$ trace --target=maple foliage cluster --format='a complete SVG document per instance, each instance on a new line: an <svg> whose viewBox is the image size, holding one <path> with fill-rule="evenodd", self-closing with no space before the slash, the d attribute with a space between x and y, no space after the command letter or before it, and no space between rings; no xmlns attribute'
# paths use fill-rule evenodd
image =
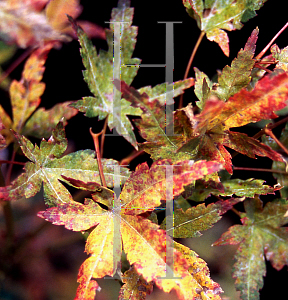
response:
<svg viewBox="0 0 288 300"><path fill-rule="evenodd" d="M52 0L6 0L0 2L0 30L7 47L30 48L20 81L13 80L7 85L2 77L1 88L7 88L12 110L12 116L0 105L0 149L6 149L13 143L12 164L16 163L15 157L23 155L27 158L22 172L13 180L1 172L0 202L3 207L4 216L8 216L10 202L33 197L43 189L43 196L47 209L39 212L37 216L56 225L63 225L68 230L81 232L86 239L85 251L89 256L81 265L78 274L78 285L75 300L94 300L101 288L96 280L108 276L117 278L122 283L118 299L146 299L155 285L166 293L173 292L182 300L201 299L220 299L223 292L220 284L211 279L207 264L195 251L173 239L197 237L217 223L226 212L233 209L240 217L242 223L231 226L213 245L238 244L232 276L241 299L260 299L259 292L263 286L263 278L266 274L266 259L278 271L288 264L288 215L286 159L283 153L287 153L287 125L278 141L271 131L276 126L271 123L261 130L259 135L252 137L236 129L251 123L277 118L287 108L288 90L288 48L281 49L275 44L270 47L271 53L263 58L264 53L254 56L259 32L257 27L231 64L218 73L217 82L195 67L195 78L190 77L170 84L166 83L136 89L131 86L141 63L141 59L133 57L137 36L137 27L132 25L134 12L129 0L119 0L118 6L112 9L109 27L105 30L97 25L77 19L82 9L78 1ZM43 81L46 60L53 48L60 49L63 42L68 42L73 38L78 39L84 68L83 76L92 96L83 96L82 100L61 102L49 109L39 108L46 85ZM210 41L218 43L224 54L229 56L229 39L226 31L242 29L243 23L254 17L265 1L201 1L183 0L184 7ZM68 121L79 113L105 121L103 129L98 135L90 131L96 150L87 149L69 153L65 129ZM278 185L273 186L265 185L264 180L231 178L233 171L232 159L238 153L254 159L258 156L271 159ZM135 148L134 153L123 162L103 157L104 134L112 131L117 136L121 136ZM189 104L173 111L172 120L167 121L167 91L171 91L174 99L189 89L194 89L197 100L195 105ZM143 152L150 154L153 164L140 163L133 172L129 167L129 162ZM96 50L91 40L92 36L107 40L108 50ZM280 197L264 205L260 195L274 194L279 193ZM70 187L86 194L80 202L71 192ZM114 56L116 42L121 50L121 63ZM121 22L121 39L117 41L116 28ZM217 200L207 205L203 202L212 195ZM166 209L166 218L160 219L159 212ZM237 211L234 205L242 204L243 212ZM30 141L36 138L41 140L39 146ZM173 214L167 209L173 200ZM167 132L168 125L173 128L173 135ZM8 250L10 241L7 233L6 240ZM121 71L118 78L115 74L117 68ZM139 134L145 141L139 142Z"/></svg>

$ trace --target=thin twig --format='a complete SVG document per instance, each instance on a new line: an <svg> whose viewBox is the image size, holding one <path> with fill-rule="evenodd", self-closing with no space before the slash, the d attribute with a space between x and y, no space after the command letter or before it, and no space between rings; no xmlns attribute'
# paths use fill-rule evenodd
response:
<svg viewBox="0 0 288 300"><path fill-rule="evenodd" d="M237 215L241 218L241 214L238 210L233 207L230 209Z"/></svg>
<svg viewBox="0 0 288 300"><path fill-rule="evenodd" d="M187 65L183 80L187 79L191 66L197 51L202 40L206 32L202 31L199 36L197 41L192 52L190 59ZM183 94L181 94L179 101L178 109L179 108L180 110L183 106Z"/></svg>
<svg viewBox="0 0 288 300"><path fill-rule="evenodd" d="M284 152L288 155L288 151L286 147L281 143L269 128L264 128L264 132L271 137Z"/></svg>
<svg viewBox="0 0 288 300"><path fill-rule="evenodd" d="M7 172L6 183L7 186L10 185L11 181L11 177L12 173L13 163L15 159L16 154L16 150L14 148L11 159L11 164L10 164Z"/></svg>
<svg viewBox="0 0 288 300"><path fill-rule="evenodd" d="M266 172L282 174L288 175L288 172L274 169L267 169L257 168L241 167L233 167L233 170L246 171L253 171Z"/></svg>
<svg viewBox="0 0 288 300"><path fill-rule="evenodd" d="M31 48L29 49L28 49L19 56L8 68L0 77L0 83L1 85L2 81L6 79L16 67L24 61L31 53L35 48Z"/></svg>
<svg viewBox="0 0 288 300"><path fill-rule="evenodd" d="M103 171L103 169L102 165L100 152L99 145L98 137L102 134L103 130L99 133L95 134L92 132L92 128L90 127L89 131L93 139L95 148L97 161L98 163L98 167L100 175L101 183L102 186L107 187L106 181L105 178Z"/></svg>
<svg viewBox="0 0 288 300"><path fill-rule="evenodd" d="M255 59L258 60L262 58L263 56L273 43L278 37L288 26L288 21L282 28L272 39L262 51L257 55Z"/></svg>
<svg viewBox="0 0 288 300"><path fill-rule="evenodd" d="M25 163L21 162L14 161L4 160L0 160L0 164L4 164L5 163L10 164L25 165Z"/></svg>
<svg viewBox="0 0 288 300"><path fill-rule="evenodd" d="M259 65L257 64L259 63L255 64L255 66L253 67L258 68L267 72L268 73L272 73L274 72L266 68Z"/></svg>
<svg viewBox="0 0 288 300"><path fill-rule="evenodd" d="M120 161L120 165L129 165L132 160L141 155L145 153L145 151L143 150L138 151L134 150L131 154L124 158Z"/></svg>

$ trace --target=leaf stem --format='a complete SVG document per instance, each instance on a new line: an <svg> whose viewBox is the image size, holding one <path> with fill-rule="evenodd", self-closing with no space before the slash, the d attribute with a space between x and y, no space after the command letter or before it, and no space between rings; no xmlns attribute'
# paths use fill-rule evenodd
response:
<svg viewBox="0 0 288 300"><path fill-rule="evenodd" d="M103 171L102 163L101 160L101 156L100 152L99 145L98 137L102 134L103 130L99 133L95 134L92 132L92 128L90 127L89 131L93 139L95 148L97 161L98 163L98 167L100 175L101 183L102 186L107 187L106 181L105 178Z"/></svg>
<svg viewBox="0 0 288 300"><path fill-rule="evenodd" d="M4 160L0 160L0 164L5 164L3 163L12 164L23 165L24 167L25 163L21 162L12 161Z"/></svg>
<svg viewBox="0 0 288 300"><path fill-rule="evenodd" d="M261 59L266 52L272 44L278 37L288 26L288 21L282 28L272 39L267 45L255 58L257 60Z"/></svg>
<svg viewBox="0 0 288 300"><path fill-rule="evenodd" d="M202 31L201 32L191 54L190 59L187 65L183 80L187 79L188 75L189 72L193 61L200 44L206 32ZM179 101L178 109L181 109L183 106L183 94L181 94Z"/></svg>
<svg viewBox="0 0 288 300"><path fill-rule="evenodd" d="M101 139L100 157L102 158L103 156L104 147L105 135L107 127L108 121L108 115L105 120L105 121L102 132Z"/></svg>
<svg viewBox="0 0 288 300"><path fill-rule="evenodd" d="M273 133L271 129L268 128L264 128L264 132L271 137L284 152L288 155L288 151L286 147L281 143Z"/></svg>
<svg viewBox="0 0 288 300"><path fill-rule="evenodd" d="M257 168L241 167L233 167L233 170L246 171L254 171L265 172L276 173L288 175L288 172L274 169L267 169Z"/></svg>
<svg viewBox="0 0 288 300"><path fill-rule="evenodd" d="M230 209L237 215L241 218L241 214L238 210L233 207Z"/></svg>
<svg viewBox="0 0 288 300"><path fill-rule="evenodd" d="M124 158L120 161L120 165L129 165L132 160L141 155L145 153L145 151L143 150L138 151L134 150L133 152L126 157Z"/></svg>
<svg viewBox="0 0 288 300"><path fill-rule="evenodd" d="M11 162L8 169L7 173L6 184L7 186L10 185L11 179L12 170L13 166L13 163L15 159L16 154L16 150L14 149L12 154L11 161Z"/></svg>

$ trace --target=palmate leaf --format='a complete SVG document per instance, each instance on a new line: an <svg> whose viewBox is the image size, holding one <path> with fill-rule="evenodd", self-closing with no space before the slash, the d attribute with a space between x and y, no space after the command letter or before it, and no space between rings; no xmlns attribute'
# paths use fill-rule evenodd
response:
<svg viewBox="0 0 288 300"><path fill-rule="evenodd" d="M252 33L247 42L244 48L239 51L237 57L232 62L231 67L226 66L218 77L218 83L213 86L213 84L209 79L207 75L200 71L196 68L194 68L196 78L195 87L195 93L197 97L200 101L195 104L202 110L206 101L212 94L216 95L220 99L226 101L232 96L248 85L251 79L251 72L256 61L253 58L255 50L259 31L257 27ZM212 85L214 90L212 92Z"/></svg>
<svg viewBox="0 0 288 300"><path fill-rule="evenodd" d="M55 0L51 1L47 0L36 1L30 0L3 0L0 4L0 29L2 34L4 34L5 40L10 43L16 43L20 48L35 47L42 45L46 42L52 42L57 45L60 42L70 41L72 34L67 21L66 14L70 14L73 18L77 18L82 13L82 8L79 4L81 0ZM104 29L89 22L81 22L82 27L89 29L90 35L92 37L106 38L105 37Z"/></svg>
<svg viewBox="0 0 288 300"><path fill-rule="evenodd" d="M263 209L261 200L258 198L246 200L244 203L246 213L242 215L242 225L234 225L217 240L213 245L240 244L235 255L236 261L233 268L233 276L235 279L236 289L240 291L241 299L259 299L259 291L263 286L263 278L266 274L265 258L269 261L275 269L280 270L283 266L288 264L288 231L287 227L280 227L288 223L288 217L283 217L288 207L287 200L276 200L267 204Z"/></svg>
<svg viewBox="0 0 288 300"><path fill-rule="evenodd" d="M101 183L100 178L97 161L95 158L95 152L91 150L82 150L63 156L67 146L63 122L59 122L48 141L42 140L39 148L36 144L35 146L25 137L15 133L17 139L24 154L30 161L25 164L25 172L20 175L9 187L0 187L0 198L6 200L16 200L20 199L24 196L27 198L34 196L40 189L43 182L44 188L44 196L46 204L51 205L73 201L72 196L59 180L65 181L61 175L68 176L77 179ZM114 169L114 165L118 165L118 161L103 159L102 163L104 169L104 173L108 186L113 187ZM129 175L129 170L121 167L120 176L122 183Z"/></svg>
<svg viewBox="0 0 288 300"><path fill-rule="evenodd" d="M68 229L76 231L87 230L97 225L89 235L86 245L86 252L91 255L80 267L78 278L79 286L77 294L86 295L90 292L91 284L97 287L96 283L91 283L92 278L96 279L108 275L112 276L121 257L121 247L113 250L114 222L118 222L124 250L130 263L146 282L154 281L165 292L169 292L174 288L180 299L192 299L196 296L200 299L220 299L221 288L208 277L207 266L203 266L203 261L194 259L193 266L181 251L173 249L174 263L174 277L182 277L182 279L160 279L165 276L166 264L166 239L172 242L163 230L160 230L158 225L139 215L148 210L152 210L161 204L160 200L166 200L166 166L173 166L173 197L183 191L183 186L208 174L218 171L221 167L218 163L201 161L194 163L190 161L183 161L173 165L170 159L153 163L149 170L147 163L140 164L126 182L120 195L121 208L113 207L114 193L105 189L104 202L109 203L108 210L102 209L96 202L103 203L101 191L93 194L93 200L86 199L84 205L76 202L62 203L57 206L38 213L38 216L42 217L56 225L63 225ZM203 272L203 276L198 277L190 271L194 267L199 272ZM92 295L88 297L76 296L76 299L94 299ZM106 201L110 194L111 201ZM205 276L205 281L199 280Z"/></svg>
<svg viewBox="0 0 288 300"><path fill-rule="evenodd" d="M112 10L112 16L110 22L110 30L106 30L108 48L108 52L101 50L98 55L96 50L92 43L88 38L84 31L71 20L73 26L76 30L81 47L80 52L83 59L83 63L86 69L83 71L84 79L87 83L90 90L94 95L94 97L85 97L74 104L72 106L85 113L86 117L94 117L98 116L100 120L108 116L108 125L110 129L115 128L118 133L126 139L137 149L136 138L134 134L132 125L126 115L131 115L140 116L142 111L138 108L131 107L129 102L124 99L120 100L121 96L120 92L115 89L113 82L114 78L113 72L118 68L121 69L120 78L130 85L137 73L141 61L137 58L132 58L133 51L135 47L137 31L137 26L131 26L133 17L134 9L129 7L130 1L125 1L119 1L118 6ZM122 21L121 28L121 65L117 66L114 65L113 46L113 25ZM134 66L125 68L124 65L133 65ZM120 101L117 101L118 97Z"/></svg>
<svg viewBox="0 0 288 300"><path fill-rule="evenodd" d="M52 130L63 116L67 120L76 115L78 111L68 106L71 102L60 103L54 106L51 110L47 111L43 108L38 109L34 114L34 112L40 104L42 95L45 89L45 83L41 82L45 68L44 66L47 56L53 45L51 43L39 48L32 53L26 62L22 74L21 81L12 80L9 91L10 94L13 118L13 122L0 104L0 112L5 129L1 131L5 138L8 145L14 140L14 136L9 129L12 129L18 133L41 138L44 137L48 138L51 134ZM47 119L47 114L51 116ZM40 121L45 122L43 125Z"/></svg>
<svg viewBox="0 0 288 300"><path fill-rule="evenodd" d="M256 43L258 36L259 31L257 27L252 33L246 44L244 48L239 51L237 57L232 62L231 67L227 66L223 69L222 73L218 77L218 84L215 86L217 87L215 91L213 91L219 99L226 101L232 96L248 85L251 79L250 75L256 60L253 59L256 47Z"/></svg>
<svg viewBox="0 0 288 300"><path fill-rule="evenodd" d="M125 82L121 81L121 87L122 97L129 101L134 106L140 107L143 112L141 120L133 120L139 129L142 137L149 141L141 144L140 148L150 154L154 160L168 158L174 161L180 160L191 159L193 158L193 153L177 153L178 148L186 142L182 135L184 129L180 126L174 130L175 134L174 136L167 136L165 132L166 121L165 110L165 84L155 86L152 90L149 86L136 91L133 87L129 87ZM173 84L174 90L174 98L184 92L184 89L191 87L195 82L191 77L185 80L176 82ZM187 131L186 135L189 135L189 128L183 128ZM116 82L116 86L120 89L118 86L118 82Z"/></svg>
<svg viewBox="0 0 288 300"><path fill-rule="evenodd" d="M224 102L214 98L207 100L201 113L191 118L191 114L187 115L186 120L189 120L193 129L192 138L178 151L193 151L197 140L198 151L197 158L202 159L215 160L221 162L229 173L232 174L232 167L231 156L224 146L228 147L252 158L256 155L268 157L276 161L283 161L282 156L268 146L242 133L235 132L228 130L232 127L239 127L247 124L251 122L256 122L265 119L277 118L277 115L273 112L286 107L286 101L288 94L288 76L285 72L274 76L266 76L259 80L254 90L250 91L243 89L230 98L228 101ZM181 113L176 112L176 116Z"/></svg>
<svg viewBox="0 0 288 300"><path fill-rule="evenodd" d="M227 33L223 30L233 31L231 30L241 29L243 25L241 22L245 22L257 15L256 14L256 10L260 9L266 0L257 0L253 1L245 0L228 0L224 1L212 0L208 1L198 0L182 0L185 7L189 15L197 21L197 24L201 31L206 33L208 40L217 42L226 56L229 56L229 39Z"/></svg>
<svg viewBox="0 0 288 300"><path fill-rule="evenodd" d="M174 214L173 227L168 229L166 226L166 217L160 227L162 229L166 230L167 234L176 238L184 238L199 237L203 234L199 233L210 228L217 222L221 219L221 215L225 213L233 207L233 205L244 199L241 198L233 198L223 201L218 201L215 203L210 204L206 207L204 203L190 208L185 211L182 210L182 208L174 210Z"/></svg>

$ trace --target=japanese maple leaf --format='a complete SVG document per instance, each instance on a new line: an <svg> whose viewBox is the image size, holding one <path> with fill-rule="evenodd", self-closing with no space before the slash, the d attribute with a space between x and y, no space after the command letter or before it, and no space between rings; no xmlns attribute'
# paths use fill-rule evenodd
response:
<svg viewBox="0 0 288 300"><path fill-rule="evenodd" d="M229 56L229 39L227 33L223 30L233 31L231 30L241 29L243 25L241 22L245 22L257 15L256 12L267 0L258 0L253 1L243 0L233 0L221 1L215 0L209 1L197 0L182 0L185 7L189 15L197 21L197 24L203 33L206 33L207 38L211 41L217 42L226 56Z"/></svg>
<svg viewBox="0 0 288 300"><path fill-rule="evenodd" d="M41 82L45 69L44 65L46 61L47 56L53 45L49 43L44 46L39 48L32 53L26 62L22 73L22 77L20 81L13 80L10 86L9 91L12 109L13 121L0 104L0 112L5 129L0 130L6 138L7 146L15 139L9 128L17 132L36 137L43 138L43 137L48 138L51 134L52 130L62 117L69 119L77 114L77 110L67 106L72 103L70 101L64 102L56 105L47 111L43 108L41 108L34 113L41 101L41 97L45 89L45 83Z"/></svg>
<svg viewBox="0 0 288 300"><path fill-rule="evenodd" d="M263 286L263 277L266 273L265 257L277 271L281 269L288 264L288 227L281 227L288 223L288 217L283 216L288 209L288 204L286 200L277 200L267 203L263 209L260 198L245 200L244 204L246 213L241 213L241 218L242 225L235 225L230 227L228 231L223 234L213 245L240 244L235 254L236 262L233 268L233 276L235 279L236 289L240 291L241 299L259 299L259 291Z"/></svg>
<svg viewBox="0 0 288 300"><path fill-rule="evenodd" d="M256 47L256 43L258 36L259 31L257 27L252 33L247 42L244 48L239 51L237 57L232 62L231 66L225 66L222 72L218 77L218 83L213 85L213 84L209 79L207 75L200 71L196 68L194 68L196 78L195 85L195 93L199 100L196 104L202 111L204 106L207 99L212 95L216 95L220 99L224 101L228 100L232 96L248 85L251 80L251 73L253 68L255 64L255 60L253 58L255 51Z"/></svg>
<svg viewBox="0 0 288 300"><path fill-rule="evenodd" d="M186 125L184 131L181 123L178 129L177 124L174 127L174 135L170 136L166 135L166 129L165 100L165 85L160 85L156 86L152 89L144 88L137 90L130 86L130 87L123 81L119 82L115 81L116 86L122 93L122 97L129 101L133 106L141 108L143 112L141 116L141 120L133 120L139 129L142 137L147 140L147 142L140 144L140 148L150 154L154 160L167 158L172 159L172 161L191 159L195 158L196 151L186 152L177 153L178 149L185 144L192 133L192 129L190 129L189 121L186 120ZM191 78L174 83L174 96L181 94L185 88L188 88L194 84L194 80ZM157 92L161 87L162 93Z"/></svg>
<svg viewBox="0 0 288 300"><path fill-rule="evenodd" d="M228 147L252 158L256 155L268 157L276 161L283 161L283 157L268 146L251 137L243 133L234 132L229 130L230 128L243 126L251 122L256 122L265 119L277 118L277 115L273 112L286 107L286 101L288 94L288 76L285 72L274 76L266 76L260 80L252 91L242 90L231 97L225 103L214 98L207 100L202 112L194 117L191 109L186 119L193 120L190 121L194 136L179 151L190 151L195 148L195 141L198 141L198 152L197 157L219 161L224 164L227 171L232 175L232 167L231 156L224 146ZM176 116L181 113L176 112ZM181 116L183 119L183 112Z"/></svg>
<svg viewBox="0 0 288 300"><path fill-rule="evenodd" d="M5 0L0 2L0 30L4 35L7 42L11 43L15 43L21 48L26 48L30 46L35 47L42 46L45 42L52 41L54 45L59 45L59 42L71 41L69 34L73 36L73 32L70 27L66 15L67 13L76 19L82 12L82 8L79 4L80 0ZM105 32L101 27L89 22L84 22L78 21L89 33L91 37L96 37L105 38Z"/></svg>
<svg viewBox="0 0 288 300"><path fill-rule="evenodd" d="M115 89L113 82L115 70L120 72L119 76L129 85L136 75L140 64L140 59L136 58L132 58L133 51L135 46L137 33L137 27L131 26L133 18L134 9L129 7L129 1L119 1L118 7L113 9L110 24L110 29L106 31L108 47L108 52L101 50L98 55L94 46L80 26L75 23L71 17L70 20L78 36L81 47L80 52L83 59L83 63L86 69L83 73L84 79L87 83L90 90L94 95L94 97L85 97L74 104L72 106L83 112L89 117L94 117L98 116L100 120L108 117L108 125L110 129L115 128L118 134L122 135L137 149L136 139L133 132L133 128L127 116L128 115L134 115L139 116L142 111L138 108L131 107L129 102L121 98L120 92ZM114 32L113 28L117 23L121 28L121 38L120 42L121 56L121 61L119 65L115 65L114 58L114 43L113 36ZM125 68L123 67L128 64L134 66Z"/></svg>
<svg viewBox="0 0 288 300"><path fill-rule="evenodd" d="M13 181L10 186L4 187L0 187L0 198L6 200L18 200L25 196L27 198L34 196L39 191L43 182L44 192L44 196L46 204L53 205L70 201L73 201L72 196L59 180L65 181L61 175L65 175L77 179L101 183L100 178L97 161L95 158L95 152L91 150L82 150L62 156L67 148L67 141L65 134L63 120L57 124L57 125L48 141L42 140L39 148L36 144L35 146L25 137L14 132L17 139L24 154L30 161L25 164L25 172ZM114 167L119 162L109 159L103 159L102 162L106 181L108 186L113 187ZM127 179L129 172L127 168L121 168L119 176L123 183Z"/></svg>
<svg viewBox="0 0 288 300"><path fill-rule="evenodd" d="M56 225L63 225L68 229L76 231L87 230L96 226L89 235L86 245L86 252L91 255L80 267L78 278L79 284L76 299L94 299L97 283L93 280L107 275L113 276L120 261L123 242L123 248L130 263L141 276L148 282L154 281L165 293L175 289L180 299L192 300L195 296L201 299L220 299L219 295L222 291L218 284L213 282L209 277L206 269L202 272L203 266L197 265L197 259L191 263L180 250L173 249L174 262L173 269L175 277L183 277L179 279L163 279L159 278L165 276L166 264L166 242L172 243L172 241L158 225L140 215L147 210L152 210L161 204L161 200L166 200L166 187L167 183L166 168L173 166L173 174L171 188L173 185L173 197L183 191L183 186L208 174L218 171L221 167L219 163L202 161L195 162L191 161L180 161L173 165L171 160L163 160L152 164L150 170L146 163L140 164L125 183L118 200L115 200L115 194L111 190L104 188L92 195L93 199L86 199L84 204L76 202L63 203L57 206L38 213L38 216L42 217ZM70 180L73 185L83 187L92 185L78 180ZM192 269L199 267L202 275L198 277L193 275ZM104 204L108 207L108 211L99 206L97 202ZM115 234L118 239L118 233L122 240L115 244ZM115 202L120 201L120 206L114 206ZM120 225L115 230L115 224ZM94 294L90 291L94 290Z"/></svg>
<svg viewBox="0 0 288 300"><path fill-rule="evenodd" d="M202 112L193 119L197 124L194 128L194 132L195 138L192 138L184 147L188 146L187 144L193 145L193 139L199 140L198 156L204 158L218 161L224 164L227 171L231 174L232 170L231 156L224 146L228 147L252 158L256 155L265 156L277 161L283 161L282 156L269 147L250 137L243 133L230 131L229 128L242 126L252 122L256 122L265 119L270 119L278 117L274 112L285 107L288 94L288 75L285 73L271 77L267 76L259 80L254 90L250 91L243 89L230 98L225 103L216 99L208 99Z"/></svg>

